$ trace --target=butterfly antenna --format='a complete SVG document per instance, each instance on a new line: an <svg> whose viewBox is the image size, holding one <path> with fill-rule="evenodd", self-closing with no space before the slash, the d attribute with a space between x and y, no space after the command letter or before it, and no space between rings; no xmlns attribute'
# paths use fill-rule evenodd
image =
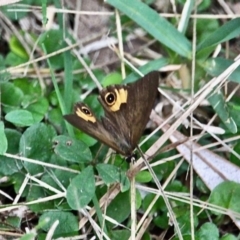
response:
<svg viewBox="0 0 240 240"><path fill-rule="evenodd" d="M144 155L141 149L140 149L138 145L137 148L144 162L152 176L154 180L154 181L158 188L160 192L158 195L163 197L163 199L166 205L169 212L170 218L174 225L179 239L183 240L183 238L177 221L174 213L171 206L169 201L165 194L163 189L155 173L147 160Z"/></svg>

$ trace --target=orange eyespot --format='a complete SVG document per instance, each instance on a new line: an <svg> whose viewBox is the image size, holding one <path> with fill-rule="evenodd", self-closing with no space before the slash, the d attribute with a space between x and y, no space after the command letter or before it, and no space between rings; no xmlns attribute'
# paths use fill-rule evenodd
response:
<svg viewBox="0 0 240 240"><path fill-rule="evenodd" d="M108 107L110 111L115 112L119 110L122 104L127 103L127 94L128 96L127 88L126 90L123 86L122 88L117 87L111 91L106 91L104 97L102 94L102 100L103 98L104 102Z"/></svg>
<svg viewBox="0 0 240 240"><path fill-rule="evenodd" d="M105 102L110 106L114 105L116 101L116 95L112 92L108 92L105 96Z"/></svg>

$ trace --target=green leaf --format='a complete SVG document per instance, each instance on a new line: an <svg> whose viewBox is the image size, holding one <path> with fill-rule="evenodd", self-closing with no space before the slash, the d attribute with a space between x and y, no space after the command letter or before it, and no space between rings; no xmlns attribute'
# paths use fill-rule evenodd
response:
<svg viewBox="0 0 240 240"><path fill-rule="evenodd" d="M216 94L216 92L209 97L208 100L214 109L217 114L220 118L224 124L228 129L230 131L233 133L237 133L237 126L230 114L230 110L228 107L227 103L226 103L222 93L220 91L218 92Z"/></svg>
<svg viewBox="0 0 240 240"><path fill-rule="evenodd" d="M24 94L21 104L22 108L31 112L33 119L33 124L39 122L43 119L49 108L48 100L44 97L42 95L42 90L39 83L35 80L29 81L29 79L22 78L14 81L14 85L20 89L21 89Z"/></svg>
<svg viewBox="0 0 240 240"><path fill-rule="evenodd" d="M20 79L15 79L13 85L14 83L14 86L20 89L21 89L24 94L24 98L30 99L29 100L30 103L37 101L39 97L42 97L42 91L41 87L39 83L39 81L26 78L18 78Z"/></svg>
<svg viewBox="0 0 240 240"><path fill-rule="evenodd" d="M234 98L232 102L228 102L229 112L230 110L230 115L234 120L237 126L240 127L240 117L239 113L240 109L240 105L238 99L235 103Z"/></svg>
<svg viewBox="0 0 240 240"><path fill-rule="evenodd" d="M164 58L159 58L161 59L158 59L150 61L146 64L142 66L138 69L143 75L145 75L150 72L154 70L157 70L165 66L169 63L168 59ZM134 72L130 74L124 79L124 83L130 83L135 81L139 79L141 77L136 73Z"/></svg>
<svg viewBox="0 0 240 240"><path fill-rule="evenodd" d="M196 27L197 35L197 42L198 44L202 42L210 35L220 27L220 21L219 23L218 19L209 19L201 18L203 19L198 19Z"/></svg>
<svg viewBox="0 0 240 240"><path fill-rule="evenodd" d="M44 117L48 110L49 106L47 99L43 97L39 98L38 97L37 101L29 105L26 109L32 113L32 118L33 116L34 123L40 122Z"/></svg>
<svg viewBox="0 0 240 240"><path fill-rule="evenodd" d="M90 150L87 145L83 142L66 136L60 135L61 136L56 136L53 140L54 143L56 143L54 150L54 152L62 158L66 160L71 162L84 163L88 162L92 160L92 155Z"/></svg>
<svg viewBox="0 0 240 240"><path fill-rule="evenodd" d="M95 182L93 170L92 166L89 166L83 170L79 175L72 179L71 183L68 188L67 191L67 201L70 207L75 210L79 210L87 205L92 199L95 193Z"/></svg>
<svg viewBox="0 0 240 240"><path fill-rule="evenodd" d="M11 142L11 144L9 144L7 149L8 153L15 154L19 153L19 142L21 137L21 133L18 131L13 129L5 128L5 132L7 139L8 142Z"/></svg>
<svg viewBox="0 0 240 240"><path fill-rule="evenodd" d="M25 127L26 126L30 126L35 123L34 122L34 121L32 113L26 110L14 110L10 112L5 116L5 118L6 120L16 125L17 126Z"/></svg>
<svg viewBox="0 0 240 240"><path fill-rule="evenodd" d="M59 185L59 183L61 183L63 187L67 188L71 182L71 181L76 175L76 173L69 172L61 170L56 169L54 172L54 179L52 173L47 172L42 176L41 180L53 187L61 191L62 189ZM56 180L57 178L57 182Z"/></svg>
<svg viewBox="0 0 240 240"><path fill-rule="evenodd" d="M111 239L114 240L118 240L129 239L131 235L131 234L130 230L115 230L111 232Z"/></svg>
<svg viewBox="0 0 240 240"><path fill-rule="evenodd" d="M76 129L76 133L75 134L77 135L74 135L88 146L90 147L96 144L98 141L94 138L85 133L80 131L81 130Z"/></svg>
<svg viewBox="0 0 240 240"><path fill-rule="evenodd" d="M148 172L150 171L143 171L139 172L136 176L136 181L142 183L146 183L151 181L152 179L152 175Z"/></svg>
<svg viewBox="0 0 240 240"><path fill-rule="evenodd" d="M16 11L18 12L13 11L9 11L9 4L5 6L1 6L1 11L3 11L5 16L10 19L15 21L18 20L19 20L24 17L27 16L28 12L28 10L27 10L29 5L23 8L27 11ZM25 4L29 4L32 2L30 2L25 0L24 2ZM20 7L19 8L20 10Z"/></svg>
<svg viewBox="0 0 240 240"><path fill-rule="evenodd" d="M6 216L6 219L3 221L7 223L6 227L5 225L6 229L10 229L9 230L13 228L13 227L17 228L21 227L21 220L23 220L19 217L11 216Z"/></svg>
<svg viewBox="0 0 240 240"><path fill-rule="evenodd" d="M142 207L145 212L149 206L154 198L155 196L154 194L150 193L148 194L144 197L144 198L142 202ZM158 207L156 202L151 209L150 213L154 213L156 212Z"/></svg>
<svg viewBox="0 0 240 240"><path fill-rule="evenodd" d="M22 164L20 161L13 159L15 158L10 158L5 156L1 156L0 154L0 173L4 174L6 176L12 175L13 173L20 172L18 171L22 169ZM19 151L19 143L21 135L18 131L10 129L5 129L5 133L4 134L6 137L8 142L11 142L11 144L9 144L7 149L8 153L15 154L17 154Z"/></svg>
<svg viewBox="0 0 240 240"><path fill-rule="evenodd" d="M110 85L117 84L121 84L122 80L122 78L121 74L120 74L117 72L113 72L109 74L105 77L104 78L102 81L103 88L104 87L106 87Z"/></svg>
<svg viewBox="0 0 240 240"><path fill-rule="evenodd" d="M240 198L240 184L235 182L230 181L226 181L220 184L216 187L214 189L211 193L209 200L209 203L217 205L221 207L235 211L240 213L240 204L239 206ZM214 211L215 214L218 215L220 214Z"/></svg>
<svg viewBox="0 0 240 240"><path fill-rule="evenodd" d="M209 190L203 181L200 177L197 177L196 180L196 186L198 190L202 193L206 194L209 193Z"/></svg>
<svg viewBox="0 0 240 240"><path fill-rule="evenodd" d="M166 187L165 190L171 192L188 192L188 188L181 183L183 182L176 180L171 181Z"/></svg>
<svg viewBox="0 0 240 240"><path fill-rule="evenodd" d="M36 239L34 238L38 235L37 234L36 232L32 233L33 232L25 234L19 239L22 240L31 240Z"/></svg>
<svg viewBox="0 0 240 240"><path fill-rule="evenodd" d="M239 239L232 234L226 234L220 239L223 240L237 240Z"/></svg>
<svg viewBox="0 0 240 240"><path fill-rule="evenodd" d="M10 73L6 70L4 71L6 72L1 72L0 77L0 87L2 83L6 83L7 82L12 78ZM3 63L4 60L1 56L0 54L0 61L2 61ZM2 67L0 67L0 70L3 71L4 68Z"/></svg>
<svg viewBox="0 0 240 240"><path fill-rule="evenodd" d="M167 229L169 226L169 221L168 223L169 219L169 215L168 217L167 213L162 213L164 214L160 214L155 218L154 219L154 224L158 227L162 229Z"/></svg>
<svg viewBox="0 0 240 240"><path fill-rule="evenodd" d="M197 236L199 240L219 240L219 232L218 228L215 224L211 223L204 223L198 231L197 230L196 236Z"/></svg>
<svg viewBox="0 0 240 240"><path fill-rule="evenodd" d="M25 49L20 42L17 37L13 35L10 39L9 44L11 51L20 57L24 59L25 59L26 62L28 59L29 58L27 53Z"/></svg>
<svg viewBox="0 0 240 240"><path fill-rule="evenodd" d="M189 206L184 206L180 208L182 209L177 208L174 212L177 218L177 221L181 230L181 233L184 234L191 234L191 218L189 208ZM196 214L194 215L193 216L194 220L193 218L194 227L197 227L198 225L198 219ZM166 211L165 213L167 213Z"/></svg>
<svg viewBox="0 0 240 240"><path fill-rule="evenodd" d="M112 201L109 206L108 206L106 215L111 218L120 223L127 219L129 217L130 213L130 204L129 191L127 191L123 193L119 193Z"/></svg>
<svg viewBox="0 0 240 240"><path fill-rule="evenodd" d="M150 34L160 42L180 55L187 58L191 59L191 45L189 41L172 25L164 18L162 17L155 11L145 4L140 1L136 0L107 0L106 2L110 4L125 14L134 21L146 31Z"/></svg>
<svg viewBox="0 0 240 240"><path fill-rule="evenodd" d="M60 109L58 108L52 108L54 109L50 109L48 112L48 118L49 122L51 122L54 126L59 125L62 123L62 113Z"/></svg>
<svg viewBox="0 0 240 240"><path fill-rule="evenodd" d="M46 191L43 188L36 185L31 185L27 193L27 202L35 201L38 199L40 199L48 196ZM39 203L29 205L29 208L34 212L42 212L42 211L54 208L54 202L53 200L49 201L51 200Z"/></svg>
<svg viewBox="0 0 240 240"><path fill-rule="evenodd" d="M64 33L63 30L59 29L60 30L50 30L41 35L40 42L39 40L39 44L41 47L43 43L48 53L48 54L59 50L63 48L64 48L65 44L63 37L64 37ZM50 61L52 66L54 69L58 69L63 68L64 65L63 56L62 54L57 54L56 56L50 57Z"/></svg>
<svg viewBox="0 0 240 240"><path fill-rule="evenodd" d="M128 176L127 178L126 172L122 171L121 170L120 180L121 188L121 192L125 192L125 191L129 190L130 186L130 182Z"/></svg>
<svg viewBox="0 0 240 240"><path fill-rule="evenodd" d="M57 236L61 237L62 236L73 236L77 233L78 229L78 220L76 216L72 213L71 212L55 211L50 211L43 213L39 220L39 222L43 222L41 221L48 222L42 226L42 229L47 232L48 231L49 231L52 226L55 223L53 222L59 221L59 223L56 228L53 236L57 237Z"/></svg>
<svg viewBox="0 0 240 240"><path fill-rule="evenodd" d="M130 183L128 177L126 176L126 172L122 171L119 167L109 164L97 164L96 168L100 176L104 182L104 183L108 185L113 183L118 182L121 184L121 191L124 192L130 189Z"/></svg>
<svg viewBox="0 0 240 240"><path fill-rule="evenodd" d="M240 143L238 140L236 144L234 144L234 146L233 150L235 154L231 153L230 158L230 160L231 162L239 167L240 167L240 163L238 155L240 154ZM238 114L239 116L239 112L237 112L236 115Z"/></svg>
<svg viewBox="0 0 240 240"><path fill-rule="evenodd" d="M0 122L0 144L1 142L0 147L0 155L6 154L4 153L6 152L8 147L8 143L4 130L4 124L1 120Z"/></svg>
<svg viewBox="0 0 240 240"><path fill-rule="evenodd" d="M44 27L46 27L47 21L48 23L47 12L47 0L42 0L42 9L43 23Z"/></svg>
<svg viewBox="0 0 240 240"><path fill-rule="evenodd" d="M200 2L198 6L198 12L208 11L209 7L211 7L211 5L212 1L210 0L204 0ZM208 18L207 20L209 20Z"/></svg>
<svg viewBox="0 0 240 240"><path fill-rule="evenodd" d="M230 66L235 61L231 60L222 58L211 58L201 64L205 71L211 75L214 76L218 76ZM240 83L240 67L238 67L228 78L228 80L238 83Z"/></svg>
<svg viewBox="0 0 240 240"><path fill-rule="evenodd" d="M203 52L205 52L209 49L214 49L216 45L221 44L219 43L225 42L238 36L239 36L240 32L240 18L236 18L232 20L231 20L219 28L206 38L200 43L199 44L197 48L197 56L203 55ZM211 53L211 51L208 51L208 53L205 57Z"/></svg>
<svg viewBox="0 0 240 240"><path fill-rule="evenodd" d="M21 58L21 57L16 54L12 52L9 52L6 57L5 62L6 65L15 66L26 63L26 59Z"/></svg>
<svg viewBox="0 0 240 240"><path fill-rule="evenodd" d="M37 124L35 124L28 128L23 134L20 141L20 145L19 149L21 154L26 157L33 159L35 159L46 162L50 162L50 160L52 153L52 140L56 135L56 133L52 126L49 126L45 124L41 123ZM24 165L27 170L32 174L36 174L43 170L42 166L35 164L27 162L24 162Z"/></svg>
<svg viewBox="0 0 240 240"><path fill-rule="evenodd" d="M136 202L135 200L136 204L136 210L140 208L142 204L142 197L140 192L137 188L136 190Z"/></svg>
<svg viewBox="0 0 240 240"><path fill-rule="evenodd" d="M11 177L13 184L15 192L19 192L22 186L22 184L26 177L26 174L21 171L17 170L19 171L16 171L13 175L12 173ZM21 197L26 197L28 195L29 187L30 186L26 186L24 190L21 195Z"/></svg>
<svg viewBox="0 0 240 240"><path fill-rule="evenodd" d="M72 105L74 96L72 91L74 87L73 86L73 73L72 75L73 69L73 57L71 51L68 51L64 52L64 79L67 79L64 82L63 100L66 110L69 111ZM68 97L71 96L71 98ZM64 113L65 115L65 112Z"/></svg>
<svg viewBox="0 0 240 240"><path fill-rule="evenodd" d="M1 89L1 103L3 106L4 111L7 112L20 106L23 98L23 92L19 88L14 86L12 83L8 82L4 83L3 83L0 85Z"/></svg>
<svg viewBox="0 0 240 240"><path fill-rule="evenodd" d="M96 167L97 170L100 176L106 185L107 184L113 184L111 183L119 182L120 180L121 175L120 174L120 169L117 167L113 165L109 164L98 164Z"/></svg>

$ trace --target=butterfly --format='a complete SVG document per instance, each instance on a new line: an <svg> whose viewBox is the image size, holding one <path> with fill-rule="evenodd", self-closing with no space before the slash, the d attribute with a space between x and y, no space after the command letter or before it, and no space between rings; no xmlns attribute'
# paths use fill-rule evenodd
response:
<svg viewBox="0 0 240 240"><path fill-rule="evenodd" d="M63 116L70 124L115 150L116 152L125 156L127 161L131 161L134 149L136 148L139 140L142 135L147 123L157 95L159 82L159 72L155 71L152 71L135 82L125 85L111 85L101 90L98 99L104 110L104 116L99 119L95 116L92 110L85 104L81 102L75 104L73 114L65 115Z"/></svg>

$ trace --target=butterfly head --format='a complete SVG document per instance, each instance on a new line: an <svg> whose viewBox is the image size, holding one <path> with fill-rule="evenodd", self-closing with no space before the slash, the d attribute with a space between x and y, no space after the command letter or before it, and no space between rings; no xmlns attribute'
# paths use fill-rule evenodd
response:
<svg viewBox="0 0 240 240"><path fill-rule="evenodd" d="M132 153L126 157L125 160L129 163L134 163L135 162L137 158L137 154L136 153Z"/></svg>

